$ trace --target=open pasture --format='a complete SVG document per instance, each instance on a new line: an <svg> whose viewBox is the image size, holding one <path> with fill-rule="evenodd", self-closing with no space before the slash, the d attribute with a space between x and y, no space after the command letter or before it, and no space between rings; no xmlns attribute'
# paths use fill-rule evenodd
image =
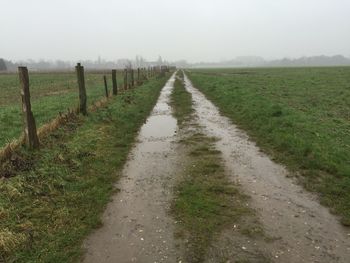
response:
<svg viewBox="0 0 350 263"><path fill-rule="evenodd" d="M265 151L297 173L307 188L319 192L322 202L330 206L343 216L343 223L350 224L350 93L350 67L340 67L326 68L321 67L317 68L275 68L223 69L191 69L189 76L195 85L211 100L218 106L222 113L231 119L237 125L248 132L252 139Z"/></svg>
<svg viewBox="0 0 350 263"><path fill-rule="evenodd" d="M32 108L38 127L54 118L60 112L64 113L69 109L75 109L78 105L79 99L76 72L37 73L29 73ZM0 74L0 141L0 148L8 142L19 137L23 129L21 107L21 100L18 74ZM85 80L89 105L101 98L105 95L103 79L103 75L107 76L109 90L112 86L111 79L111 72L85 72ZM118 71L118 84L121 84L121 73Z"/></svg>

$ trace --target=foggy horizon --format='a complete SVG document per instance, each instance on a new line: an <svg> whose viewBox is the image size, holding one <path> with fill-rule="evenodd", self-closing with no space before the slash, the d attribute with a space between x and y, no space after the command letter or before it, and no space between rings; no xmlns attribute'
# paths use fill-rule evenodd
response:
<svg viewBox="0 0 350 263"><path fill-rule="evenodd" d="M61 60L66 61L95 60L99 57L109 61L125 58L134 58L139 55L150 61L155 61L160 56L169 61L186 60L191 63L202 62L220 62L242 56L257 56L269 60L288 58L299 58L305 56L327 56L342 55L350 58L350 23L348 15L350 8L350 2L343 0L313 0L307 1L297 0L266 1L253 0L239 1L219 0L215 1L203 0L180 1L174 2L157 0L128 2L107 0L97 1L46 1L40 0L28 1L20 0L15 2L7 0L0 0L1 6L4 11L0 19L2 26L2 42L0 52L0 57L13 61L34 60Z"/></svg>
<svg viewBox="0 0 350 263"><path fill-rule="evenodd" d="M160 56L163 60L163 61L171 64L176 62L183 61L189 63L189 64L214 63L218 64L236 60L245 59L261 59L266 62L280 61L284 59L295 60L306 58L323 57L330 58L340 56L350 60L350 56L347 56L342 54L338 54L328 55L320 54L312 56L288 57L287 56L283 57L279 57L273 58L268 59L264 57L256 55L242 55L234 57L229 57L218 60L209 60L193 61L189 61L185 59L168 60L167 58L160 55L155 58L150 59L138 54L133 57L127 58L116 58L112 60L108 58L106 58L99 56L96 58L83 58L75 60L64 60L59 58L53 59L38 58L36 59L31 58L21 59L15 60L10 58L4 57L0 57L6 61L12 62L17 64L29 62L37 63L44 62L51 63L62 62L73 65L79 62L90 61L88 62L98 63L101 59L100 63L117 63L121 61L131 61L131 62L135 61L135 57L139 57L144 59L145 63L149 63L156 62Z"/></svg>

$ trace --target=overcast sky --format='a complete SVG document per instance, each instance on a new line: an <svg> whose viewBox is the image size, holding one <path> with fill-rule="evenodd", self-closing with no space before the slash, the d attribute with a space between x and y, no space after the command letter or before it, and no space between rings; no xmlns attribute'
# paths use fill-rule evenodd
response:
<svg viewBox="0 0 350 263"><path fill-rule="evenodd" d="M177 0L173 1L167 0L0 0L0 57L13 60L33 58L73 60L86 59L95 59L100 55L103 59L114 60L120 58L133 58L138 54L150 60L156 59L159 55L169 60L186 59L191 62L204 61L216 61L233 58L237 56L254 55L272 58L308 56L323 54L327 55L342 54L350 57L350 0Z"/></svg>

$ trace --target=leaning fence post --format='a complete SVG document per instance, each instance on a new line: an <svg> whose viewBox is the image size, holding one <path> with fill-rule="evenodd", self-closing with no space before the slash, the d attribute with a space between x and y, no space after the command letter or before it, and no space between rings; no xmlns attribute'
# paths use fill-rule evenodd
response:
<svg viewBox="0 0 350 263"><path fill-rule="evenodd" d="M27 67L18 67L19 77L21 89L22 107L24 127L25 139L27 146L32 149L36 149L39 148L39 139L37 133L36 125L35 120L33 114L31 110L30 93L29 86L29 78L28 71Z"/></svg>
<svg viewBox="0 0 350 263"><path fill-rule="evenodd" d="M116 69L112 70L112 82L113 88L112 86L113 94L113 95L117 95L118 90L117 87L116 71L117 70L114 70Z"/></svg>
<svg viewBox="0 0 350 263"><path fill-rule="evenodd" d="M83 115L87 115L87 98L85 86L84 71L84 67L79 63L77 63L76 70L78 83L79 89L79 112L83 114Z"/></svg>
<svg viewBox="0 0 350 263"><path fill-rule="evenodd" d="M108 89L106 76L104 75L103 77L104 81L105 92L107 99L108 97Z"/></svg>

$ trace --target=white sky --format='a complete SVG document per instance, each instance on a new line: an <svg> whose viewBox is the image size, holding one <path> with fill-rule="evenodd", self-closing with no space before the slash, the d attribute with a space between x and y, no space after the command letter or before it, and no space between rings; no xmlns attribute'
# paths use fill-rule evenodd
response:
<svg viewBox="0 0 350 263"><path fill-rule="evenodd" d="M138 54L148 59L155 59L160 55L169 60L187 59L191 62L202 61L215 61L247 55L255 55L271 58L308 56L323 54L327 55L342 54L350 57L350 0L174 0L4 0L0 0L0 57L13 60L26 59L61 59L66 60L95 59L99 56L109 60L120 58L133 58Z"/></svg>

